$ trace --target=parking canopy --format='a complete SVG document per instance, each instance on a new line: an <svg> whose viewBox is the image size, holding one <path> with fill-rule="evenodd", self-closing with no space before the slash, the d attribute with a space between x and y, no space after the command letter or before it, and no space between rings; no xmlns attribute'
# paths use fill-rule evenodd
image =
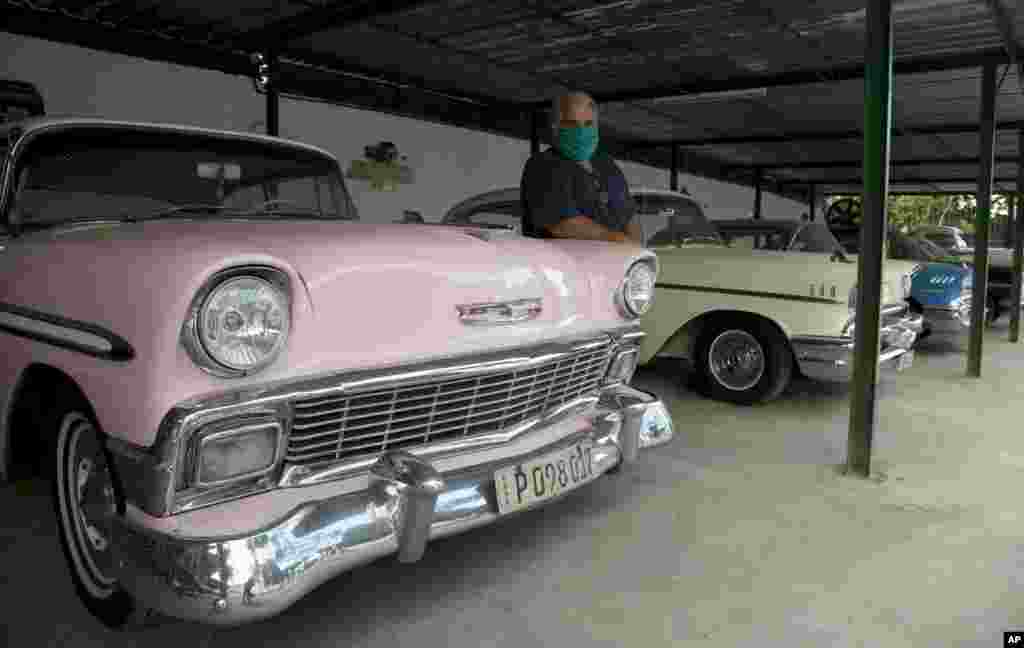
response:
<svg viewBox="0 0 1024 648"><path fill-rule="evenodd" d="M611 151L622 158L669 169L674 153L679 170L744 184L756 184L795 198L860 190L865 23L865 3L855 0L797 2L640 0L588 2L578 0L329 2L322 0L189 2L102 0L6 0L0 10L0 24L10 32L248 76L271 75L275 91L529 139L542 123L545 100L563 88L590 91L602 104L602 126ZM1024 13L1004 0L910 0L893 2L895 88L891 183L893 191L975 191L979 168L978 108L981 94L980 66L989 61L999 62L995 190L1007 190L1020 156L1016 132L1024 126L1024 101L1018 60Z"/></svg>

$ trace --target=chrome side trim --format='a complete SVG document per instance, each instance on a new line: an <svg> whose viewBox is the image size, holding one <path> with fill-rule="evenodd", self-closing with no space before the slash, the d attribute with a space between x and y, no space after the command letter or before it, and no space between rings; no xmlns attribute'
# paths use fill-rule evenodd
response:
<svg viewBox="0 0 1024 648"><path fill-rule="evenodd" d="M135 358L135 351L128 342L116 334L100 326L10 304L0 303L0 331L53 346L116 362L128 362Z"/></svg>
<svg viewBox="0 0 1024 648"><path fill-rule="evenodd" d="M620 340L634 341L642 335L638 325L632 323L613 331L508 350L501 350L471 355L442 358L413 365L395 366L326 374L270 383L256 387L204 395L182 402L171 408L161 423L153 446L140 452L119 452L125 444L110 444L132 502L151 515L164 516L210 503L207 495L193 494L184 499L175 491L181 482L181 470L191 435L200 427L219 419L238 416L271 408L281 408L281 415L289 417L285 427L285 443L290 432L290 401L352 393L373 389L395 387L424 381L482 375L511 370L518 370L566 357L581 351L615 343ZM247 489L235 486L228 495L240 497L276 487L283 476L275 473ZM444 453L477 447L471 439L448 446L438 446ZM525 432L510 431L498 437L486 436L487 443L500 444ZM544 422L534 421L530 430Z"/></svg>

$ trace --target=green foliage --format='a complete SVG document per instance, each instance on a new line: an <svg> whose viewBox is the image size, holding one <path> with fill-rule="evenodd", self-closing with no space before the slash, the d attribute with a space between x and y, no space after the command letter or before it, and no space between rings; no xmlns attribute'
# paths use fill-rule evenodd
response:
<svg viewBox="0 0 1024 648"><path fill-rule="evenodd" d="M890 195L887 204L887 216L889 224L905 232L922 225L949 225L957 227L968 233L974 233L976 210L976 200L974 195ZM996 193L993 197L992 222L997 223L1005 222L1008 212L1006 195ZM844 198L852 198L860 202L860 196L834 196L829 200L829 204Z"/></svg>

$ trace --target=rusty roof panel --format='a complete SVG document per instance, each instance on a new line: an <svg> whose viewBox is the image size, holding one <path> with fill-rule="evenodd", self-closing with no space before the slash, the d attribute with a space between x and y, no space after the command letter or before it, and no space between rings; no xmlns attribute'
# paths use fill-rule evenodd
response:
<svg viewBox="0 0 1024 648"><path fill-rule="evenodd" d="M313 51L323 54L333 54L361 65L369 65L386 73L390 71L429 78L441 85L462 87L476 94L490 95L511 102L520 100L525 96L545 96L551 84L535 80L528 72L505 69L496 70L480 57L469 56L417 42L410 38L365 26L359 26L321 33L306 40L303 45Z"/></svg>
<svg viewBox="0 0 1024 648"><path fill-rule="evenodd" d="M608 95L722 80L733 86L757 87L756 75L779 79L761 95L707 102L649 102L601 106L606 133L643 141L819 131L845 132L859 129L863 118L863 80L857 79L828 84L830 73L850 76L864 58L864 0L809 0L802 2L743 0L437 0L400 14L363 18L364 24L335 29L281 46L291 60L307 56L320 65L344 64L362 71L492 97L495 104L542 100L564 86ZM187 49L194 40L208 44L210 52L244 34L314 9L336 10L351 5L368 6L368 0L346 3L322 0L137 1L35 0L31 3L8 0L7 7L40 16L34 25L72 14L84 20L63 22L65 32L41 36L81 43L67 30L99 29L97 21L151 31L154 39ZM1002 48L1000 33L981 0L894 0L894 51L898 61L921 56L957 56ZM895 127L953 123L978 123L980 79L977 68L897 77L894 92ZM733 165L838 162L860 159L863 144L857 137L840 140L735 144L693 148ZM894 160L977 155L977 133L893 137ZM1015 69L1008 72L997 103L999 120L1024 120L1024 95ZM774 169L769 177L808 178L860 173L858 168ZM999 133L996 155L1011 155L1017 152L1017 133ZM794 86L792 72L820 71L822 82ZM23 20L18 32L39 36L42 29ZM1016 10L1017 37L1024 40L1024 11ZM652 160L667 160L669 148L657 148L648 153ZM373 84L352 84L351 92L374 94ZM331 82L309 83L311 93ZM941 164L947 173L966 170ZM182 55L168 60L200 59ZM742 168L736 178L751 177Z"/></svg>
<svg viewBox="0 0 1024 648"><path fill-rule="evenodd" d="M387 25L408 32L436 38L468 35L522 22L530 17L533 12L515 0L504 0L485 2L477 0L451 0L442 4L443 9L436 3L429 3L415 10L376 19L372 23L379 25Z"/></svg>

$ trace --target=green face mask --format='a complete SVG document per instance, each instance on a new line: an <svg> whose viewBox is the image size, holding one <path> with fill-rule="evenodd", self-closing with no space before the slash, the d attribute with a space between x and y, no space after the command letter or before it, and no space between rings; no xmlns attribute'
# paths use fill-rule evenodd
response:
<svg viewBox="0 0 1024 648"><path fill-rule="evenodd" d="M585 127L559 128L557 145L559 150L568 158L577 161L589 160L596 150L599 139L597 127L592 126Z"/></svg>

